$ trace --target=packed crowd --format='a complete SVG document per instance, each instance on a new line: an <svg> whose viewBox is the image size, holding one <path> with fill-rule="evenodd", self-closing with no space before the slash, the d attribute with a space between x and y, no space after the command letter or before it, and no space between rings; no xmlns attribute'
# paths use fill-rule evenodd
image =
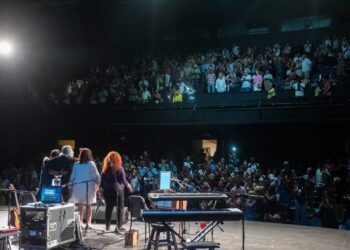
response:
<svg viewBox="0 0 350 250"><path fill-rule="evenodd" d="M169 159L162 158L159 163L154 162L148 152L144 150L142 154L130 157L123 154L123 165L134 194L139 194L147 197L148 192L158 189L159 171L171 171L174 178L172 189L179 192L224 192L229 194L229 198L225 202L216 204L217 207L236 207L241 208L244 204L247 219L328 227L350 230L350 159L336 161L327 160L314 166L302 166L294 167L286 160L279 168L271 169L259 164L254 157L241 161L234 152L229 153L227 157L222 157L216 160L208 154L204 154L195 162L188 156L179 164ZM3 170L0 176L0 182L1 188L7 188L10 183L14 183L18 190L37 190L39 186L40 169L31 164L24 168L18 169L11 167ZM210 206L210 204L200 203L190 203L188 207L197 208ZM100 173L102 164L98 158L93 158ZM6 204L5 195L1 195L1 204ZM252 194L259 196L262 199L248 198ZM244 203L241 194L248 194ZM60 151L55 151L51 157L55 157Z"/></svg>
<svg viewBox="0 0 350 250"><path fill-rule="evenodd" d="M333 88L337 82L341 82L346 76L347 63L350 58L350 43L348 38L339 39L335 36L328 36L317 46L313 45L307 40L303 46L294 46L288 43L284 45L277 43L267 46L263 51L253 47L241 48L236 44L226 48L213 50L203 53L197 53L182 55L153 57L139 59L130 64L122 63L106 67L92 66L89 73L84 79L71 81L67 86L62 87L61 92L55 91L49 94L50 101L57 104L95 104L112 103L116 104L125 103L169 103L195 99L195 93L219 93L243 91L267 91L269 99L276 95L275 89L293 90L296 96L304 96L304 88L314 88L315 96L324 95L328 96L333 94Z"/></svg>

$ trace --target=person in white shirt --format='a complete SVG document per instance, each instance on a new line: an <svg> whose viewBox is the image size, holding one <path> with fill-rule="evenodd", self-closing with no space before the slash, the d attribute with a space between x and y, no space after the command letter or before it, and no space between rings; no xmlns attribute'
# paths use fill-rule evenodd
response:
<svg viewBox="0 0 350 250"><path fill-rule="evenodd" d="M241 79L242 83L241 90L242 88L242 91L246 92L250 92L251 90L251 84L252 78L250 74L248 72L250 71L246 70L245 69L244 74Z"/></svg>
<svg viewBox="0 0 350 250"><path fill-rule="evenodd" d="M310 54L311 52L312 46L310 42L308 40L304 45L304 51L306 54Z"/></svg>
<svg viewBox="0 0 350 250"><path fill-rule="evenodd" d="M218 93L222 93L227 91L227 87L225 78L223 74L224 73L219 73L219 76L217 80L216 78L215 88Z"/></svg>
<svg viewBox="0 0 350 250"><path fill-rule="evenodd" d="M149 102L151 98L151 95L148 89L145 87L143 90L142 94L141 98L142 96L142 102L145 103Z"/></svg>
<svg viewBox="0 0 350 250"><path fill-rule="evenodd" d="M305 53L302 57L301 67L302 71L302 77L308 79L309 79L312 63L310 59L306 56L306 55Z"/></svg>
<svg viewBox="0 0 350 250"><path fill-rule="evenodd" d="M292 88L295 90L295 97L303 97L304 95L304 90L306 86L305 82L305 78L301 83L300 80L293 84Z"/></svg>

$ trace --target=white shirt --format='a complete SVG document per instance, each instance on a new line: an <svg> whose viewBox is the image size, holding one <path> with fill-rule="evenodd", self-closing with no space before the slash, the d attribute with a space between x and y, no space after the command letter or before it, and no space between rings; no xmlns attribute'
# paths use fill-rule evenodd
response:
<svg viewBox="0 0 350 250"><path fill-rule="evenodd" d="M243 80L242 84L242 88L250 88L251 86L251 81L252 79L251 75L247 74L248 75L244 75L242 78L242 82Z"/></svg>
<svg viewBox="0 0 350 250"><path fill-rule="evenodd" d="M310 53L311 51L312 46L311 43L306 43L304 46L304 52L306 53Z"/></svg>
<svg viewBox="0 0 350 250"><path fill-rule="evenodd" d="M295 96L298 97L304 96L305 83L294 83L292 87L295 91Z"/></svg>
<svg viewBox="0 0 350 250"><path fill-rule="evenodd" d="M70 182L74 184L72 193L71 202L78 203L82 203L86 202L86 195L87 195L89 205L90 204L96 202L96 191L100 182L101 177L98 171L94 162L90 161L87 163L75 163L73 167L72 173L70 178ZM81 182L88 181L88 194L86 194L86 184Z"/></svg>
<svg viewBox="0 0 350 250"><path fill-rule="evenodd" d="M222 93L226 91L226 84L225 77L220 78L220 76L216 81L215 87L217 91L217 92Z"/></svg>
<svg viewBox="0 0 350 250"><path fill-rule="evenodd" d="M147 90L146 90L142 92L142 100L145 101L149 101L147 100L151 99L151 95L149 91Z"/></svg>
<svg viewBox="0 0 350 250"><path fill-rule="evenodd" d="M302 72L309 72L311 69L312 62L307 58L304 58L302 61Z"/></svg>

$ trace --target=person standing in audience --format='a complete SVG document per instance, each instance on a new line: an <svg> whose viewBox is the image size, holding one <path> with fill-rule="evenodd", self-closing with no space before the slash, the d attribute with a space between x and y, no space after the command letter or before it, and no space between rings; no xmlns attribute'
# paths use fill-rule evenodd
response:
<svg viewBox="0 0 350 250"><path fill-rule="evenodd" d="M306 54L305 53L302 57L301 65L302 73L302 77L308 79L310 78L310 75L312 63L310 59L308 58Z"/></svg>
<svg viewBox="0 0 350 250"><path fill-rule="evenodd" d="M215 86L216 92L221 93L225 92L227 91L227 87L224 75L222 74L224 73L219 73L219 76L217 80L216 78L216 82Z"/></svg>
<svg viewBox="0 0 350 250"><path fill-rule="evenodd" d="M137 174L137 170L135 168L132 170L132 174L131 177L130 182L133 192L134 195L140 195L141 193L141 187L140 178Z"/></svg>
<svg viewBox="0 0 350 250"><path fill-rule="evenodd" d="M261 72L258 70L256 70L256 73L253 77L253 90L256 91L261 91L262 81L263 83L263 78Z"/></svg>
<svg viewBox="0 0 350 250"><path fill-rule="evenodd" d="M103 163L100 189L103 193L104 198L106 203L105 222L106 226L106 230L110 230L112 212L115 204L117 209L117 215L115 233L120 234L125 230L122 226L123 221L124 193L125 187L131 192L133 191L131 185L127 182L125 171L122 164L122 159L119 153L115 151L110 151L104 159Z"/></svg>
<svg viewBox="0 0 350 250"><path fill-rule="evenodd" d="M242 83L242 84L241 88L243 92L250 92L251 90L251 84L252 78L250 74L249 75L249 70L247 69L245 69L244 74L241 79Z"/></svg>
<svg viewBox="0 0 350 250"><path fill-rule="evenodd" d="M98 171L95 163L93 159L91 150L87 148L81 148L78 158L78 162L74 164L72 173L70 179L73 189L71 201L78 204L80 216L81 223L83 223L83 204L86 204L86 229L91 229L91 221L92 213L91 204L96 202L96 192L98 188L100 181L100 175Z"/></svg>
<svg viewBox="0 0 350 250"><path fill-rule="evenodd" d="M298 81L295 83L294 83L292 87L295 91L295 97L303 97L304 95L304 90L306 86L305 81L306 83L306 79L305 78L302 82L299 78Z"/></svg>
<svg viewBox="0 0 350 250"><path fill-rule="evenodd" d="M215 85L216 77L214 72L213 69L209 68L209 71L206 76L207 88L208 93L214 93L215 91Z"/></svg>

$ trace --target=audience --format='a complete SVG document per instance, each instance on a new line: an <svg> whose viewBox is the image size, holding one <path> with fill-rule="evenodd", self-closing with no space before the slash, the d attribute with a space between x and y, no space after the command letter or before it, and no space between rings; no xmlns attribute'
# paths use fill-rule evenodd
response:
<svg viewBox="0 0 350 250"><path fill-rule="evenodd" d="M184 55L177 54L173 56L164 55L156 57L141 58L130 64L122 63L118 65L109 66L105 69L98 66L91 67L89 74L83 79L70 82L63 91L62 95L57 92L50 93L49 98L53 104L87 104L152 103L177 102L194 99L194 93L219 93L243 91L255 91L266 90L269 98L276 96L276 89L292 90L295 83L307 83L305 88L321 88L317 95L324 95L329 96L333 94L327 81L330 78L334 80L330 82L332 87L338 82L342 82L347 75L347 68L350 58L350 43L347 36L340 41L334 36L328 36L318 46L314 46L308 41L301 47L292 45L288 43L282 48L277 42L272 46L267 46L265 50L259 51L254 47L249 47L242 49L236 44L232 44L231 53L226 47L222 50L210 50L205 53L195 53ZM179 89L183 98L179 98L178 89ZM264 76L260 72L265 72ZM308 82L303 80L308 78Z"/></svg>
<svg viewBox="0 0 350 250"><path fill-rule="evenodd" d="M350 212L350 160L334 162L328 159L314 167L306 166L294 166L286 160L280 168L270 169L261 164L253 157L248 160L240 161L235 151L231 153L227 157L223 156L215 159L206 153L197 157L195 162L188 154L184 159L181 165L177 166L172 160L161 157L160 163L155 163L148 152L144 151L141 155L134 155L130 157L123 154L123 163L126 173L135 193L147 197L147 193L158 188L159 171L171 171L174 178L179 180L173 187L174 191L183 192L226 192L231 194L224 204L216 204L224 207L241 208L245 204L247 218L257 220L319 226L349 230ZM0 176L0 184L2 188L7 188L11 182L18 189L36 191L39 186L39 169L28 163L27 167L16 168L11 166L3 170ZM7 200L6 196L3 192L0 199L3 205ZM257 199L249 198L252 194L260 196L264 199ZM101 169L101 162L96 158L97 169ZM242 199L241 194L248 194L247 199ZM201 203L201 207L209 205ZM189 204L195 208L196 204Z"/></svg>

